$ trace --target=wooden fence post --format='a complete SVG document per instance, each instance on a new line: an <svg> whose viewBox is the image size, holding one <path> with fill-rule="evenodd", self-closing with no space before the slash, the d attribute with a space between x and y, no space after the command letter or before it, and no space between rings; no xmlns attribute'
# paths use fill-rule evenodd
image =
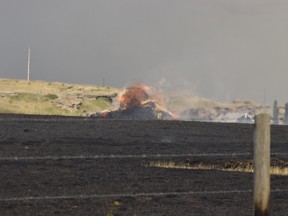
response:
<svg viewBox="0 0 288 216"><path fill-rule="evenodd" d="M253 190L254 206L254 216L266 216L270 215L270 155L270 115L266 113L256 115L255 120L254 145L254 186Z"/></svg>

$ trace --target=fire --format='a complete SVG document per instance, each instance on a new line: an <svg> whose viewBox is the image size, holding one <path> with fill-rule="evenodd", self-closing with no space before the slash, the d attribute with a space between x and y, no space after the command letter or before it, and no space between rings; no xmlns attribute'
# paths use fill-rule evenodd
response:
<svg viewBox="0 0 288 216"><path fill-rule="evenodd" d="M152 99L151 90L149 87L143 84L139 84L132 86L125 89L123 93L120 95L118 100L119 102L119 110L125 110L133 108L137 108L141 107L143 103L147 101Z"/></svg>
<svg viewBox="0 0 288 216"><path fill-rule="evenodd" d="M125 89L119 96L117 102L118 107L114 110L110 111L105 111L95 114L94 116L99 118L130 119L160 119L167 120L176 119L176 116L164 108L163 103L164 99L151 88L143 84L137 84L132 86Z"/></svg>
<svg viewBox="0 0 288 216"><path fill-rule="evenodd" d="M109 118L109 117L111 113L109 110L104 110L103 112L99 113L99 116L102 118Z"/></svg>

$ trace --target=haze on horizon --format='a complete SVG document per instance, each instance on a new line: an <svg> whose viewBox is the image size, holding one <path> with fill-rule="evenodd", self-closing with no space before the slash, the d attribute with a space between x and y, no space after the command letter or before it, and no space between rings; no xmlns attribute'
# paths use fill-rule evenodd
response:
<svg viewBox="0 0 288 216"><path fill-rule="evenodd" d="M0 6L0 24L1 28L0 47L0 78L26 79L27 51L31 46L31 79L39 80L102 85L103 77L107 86L122 87L138 82L154 85L161 83L166 90L184 90L198 96L221 101L232 100L237 98L252 99L271 105L276 98L282 104L288 101L288 87L287 83L288 73L288 12L288 1L282 0L240 0L236 1L226 0L88 0L81 1L75 0L51 0L47 1L29 0L2 0Z"/></svg>

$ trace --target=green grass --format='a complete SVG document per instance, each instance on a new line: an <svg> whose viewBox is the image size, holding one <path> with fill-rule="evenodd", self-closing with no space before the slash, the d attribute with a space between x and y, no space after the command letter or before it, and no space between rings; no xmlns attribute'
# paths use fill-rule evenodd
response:
<svg viewBox="0 0 288 216"><path fill-rule="evenodd" d="M46 98L50 100L54 100L59 98L57 95L53 94L49 94L45 95Z"/></svg>
<svg viewBox="0 0 288 216"><path fill-rule="evenodd" d="M36 94L28 93L16 93L16 94L10 97L10 101L13 102L26 102L30 103L39 102L43 102L45 101L44 97L41 96Z"/></svg>
<svg viewBox="0 0 288 216"><path fill-rule="evenodd" d="M80 108L83 110L93 110L97 112L107 109L112 109L112 107L110 103L106 100L102 99L97 99L97 100L93 98L94 99L87 98L89 99L84 99L83 102L83 106Z"/></svg>

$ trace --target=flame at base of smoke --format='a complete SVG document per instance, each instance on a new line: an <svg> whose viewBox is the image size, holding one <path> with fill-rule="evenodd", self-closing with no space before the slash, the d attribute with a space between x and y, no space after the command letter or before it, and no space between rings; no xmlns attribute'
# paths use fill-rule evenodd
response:
<svg viewBox="0 0 288 216"><path fill-rule="evenodd" d="M162 106L160 106L161 101L158 99L161 97L157 97L157 93L147 86L143 84L139 84L126 88L119 96L118 100L119 108L113 111L105 111L97 114L93 117L105 118L122 119L158 119L169 120L176 119L176 117Z"/></svg>

